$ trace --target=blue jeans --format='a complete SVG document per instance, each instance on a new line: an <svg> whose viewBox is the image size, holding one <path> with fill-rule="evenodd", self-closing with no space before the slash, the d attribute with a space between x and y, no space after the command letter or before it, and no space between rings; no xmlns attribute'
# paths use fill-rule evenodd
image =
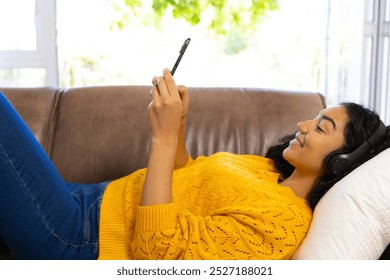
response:
<svg viewBox="0 0 390 280"><path fill-rule="evenodd" d="M24 122L4 95L0 91L0 236L17 259L96 259L98 255L98 234L100 205L104 191L109 182L94 184L77 184L64 182L45 152L35 138Z"/></svg>

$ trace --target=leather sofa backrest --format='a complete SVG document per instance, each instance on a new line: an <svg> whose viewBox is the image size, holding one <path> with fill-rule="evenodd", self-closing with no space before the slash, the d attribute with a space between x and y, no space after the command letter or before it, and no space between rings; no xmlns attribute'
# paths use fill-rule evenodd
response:
<svg viewBox="0 0 390 280"><path fill-rule="evenodd" d="M87 183L115 179L128 174L135 170L146 166L150 139L150 131L147 113L147 108L151 98L149 94L151 86L100 86L63 89L45 88L0 88L15 106L42 145L65 180L73 182ZM295 133L297 122L313 117L325 107L324 97L317 93L254 88L209 88L193 87L189 89L190 99L190 108L187 119L186 134L186 141L189 152L193 158L202 155L208 155L220 151L225 151L243 154L254 154L263 155L269 146L276 143L281 137L287 134Z"/></svg>

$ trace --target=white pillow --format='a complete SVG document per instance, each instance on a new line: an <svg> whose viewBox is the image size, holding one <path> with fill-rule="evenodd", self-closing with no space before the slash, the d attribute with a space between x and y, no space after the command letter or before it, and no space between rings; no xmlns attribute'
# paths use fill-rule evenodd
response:
<svg viewBox="0 0 390 280"><path fill-rule="evenodd" d="M302 244L294 254L292 259L346 259L350 260L355 259L378 259L390 242L390 149L387 149L355 170L332 187L320 201L315 209L312 222L307 235Z"/></svg>

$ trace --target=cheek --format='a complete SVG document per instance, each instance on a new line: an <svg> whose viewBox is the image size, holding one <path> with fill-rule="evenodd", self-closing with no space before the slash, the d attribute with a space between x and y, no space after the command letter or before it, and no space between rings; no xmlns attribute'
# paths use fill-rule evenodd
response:
<svg viewBox="0 0 390 280"><path fill-rule="evenodd" d="M325 158L333 149L332 145L329 142L325 141L319 141L314 144L316 145L307 145L306 158L311 161L311 164L315 164L317 166L321 166Z"/></svg>
<svg viewBox="0 0 390 280"><path fill-rule="evenodd" d="M328 142L324 142L318 149L318 158L320 159L324 159L330 154L333 152L338 150L341 149L342 146L343 145L338 142L334 141L335 142L326 141Z"/></svg>
<svg viewBox="0 0 390 280"><path fill-rule="evenodd" d="M325 156L322 151L315 151L311 150L309 145L303 148L299 146L289 145L283 152L283 158L293 166L296 168L304 170L311 170L317 172L323 169L323 163Z"/></svg>
<svg viewBox="0 0 390 280"><path fill-rule="evenodd" d="M334 141L328 141L324 140L316 143L316 145L311 147L311 150L306 154L308 155L304 158L311 164L313 170L317 170L319 172L323 171L325 166L325 162L328 156L333 152L339 149L340 146L338 142Z"/></svg>

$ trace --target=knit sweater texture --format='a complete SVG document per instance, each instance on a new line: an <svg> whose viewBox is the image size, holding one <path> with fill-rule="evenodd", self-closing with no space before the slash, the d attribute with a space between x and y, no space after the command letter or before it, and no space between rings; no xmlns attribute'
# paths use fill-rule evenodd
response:
<svg viewBox="0 0 390 280"><path fill-rule="evenodd" d="M312 213L306 201L296 196L292 189L278 184L279 174L275 171L272 160L263 157L248 155L238 155L222 152L208 157L202 156L190 161L182 168L173 172L172 203L152 206L140 206L142 191L147 169L141 169L123 178L111 182L104 194L100 212L99 259L237 259L241 260L252 259L289 259L301 243L307 232L312 217Z"/></svg>

